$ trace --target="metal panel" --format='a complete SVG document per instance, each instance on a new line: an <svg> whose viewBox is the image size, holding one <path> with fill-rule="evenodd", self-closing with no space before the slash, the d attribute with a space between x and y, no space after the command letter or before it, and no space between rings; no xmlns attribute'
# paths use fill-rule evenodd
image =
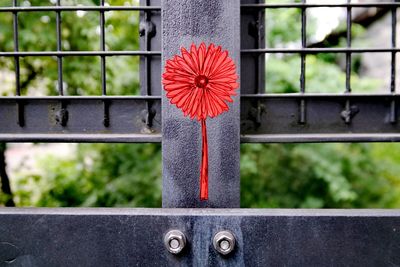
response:
<svg viewBox="0 0 400 267"><path fill-rule="evenodd" d="M241 71L241 83L245 85L241 90L245 94L254 94L263 92L264 86L263 54L274 53L296 53L302 55L321 53L392 53L391 72L391 84L387 95L311 95L306 93L302 95L243 95L241 107L241 142L297 142L400 141L397 108L398 97L395 93L395 54L400 50L396 46L396 10L400 3L377 3L308 4L304 3L268 4L258 4L259 0L241 0ZM53 98L0 98L0 141L119 142L161 142L161 110L159 98L132 98L128 97L114 98ZM362 7L371 8L375 7L391 9L392 15L392 39L391 46L386 48L352 48L350 42L346 48L333 48L303 47L294 49L286 48L263 48L265 42L262 29L264 24L264 10L274 8L313 8L321 6L355 8ZM85 10L99 13L113 10L140 11L142 20L147 12L155 28L155 35L150 35L146 43L146 34L141 37L141 51L77 51L18 51L18 21L14 19L14 31L15 47L13 52L0 52L1 57L15 57L16 67L16 84L19 85L19 57L28 56L56 56L61 63L63 57L74 56L95 56L106 57L115 55L141 56L141 82L143 95L160 95L161 91L160 78L161 66L161 13L160 0L141 0L141 4L154 5L154 6L78 6L0 7L0 12L12 12L14 18L21 12L69 12L77 10ZM199 2L188 9L180 3L182 15L189 14L186 19L192 34L197 30L201 39L211 27L205 23L199 28L197 24L193 24L194 9L205 9ZM228 32L223 36L217 38L229 40L230 44L234 42ZM185 33L186 39L181 41L190 43L190 35ZM112 102L112 109L115 113L110 114L108 101ZM193 129L189 126L193 134L198 133L197 129ZM348 20L347 33L352 28ZM59 84L62 84L62 75L59 75ZM173 17L171 27L176 27ZM148 67L143 63L149 58ZM17 86L16 95L20 94ZM206 37L210 40L216 36ZM102 77L103 85L106 77ZM113 122L114 116L117 121Z"/></svg>
<svg viewBox="0 0 400 267"><path fill-rule="evenodd" d="M353 94L349 95L305 94L287 94L283 95L241 95L241 142L349 142L353 141L366 142L389 141L400 141L400 124L392 122L393 116L397 120L398 115L392 104L400 101L399 95L361 95ZM90 142L161 142L161 102L159 97L93 97L65 97L47 97L43 99L28 97L0 97L0 141L27 141ZM60 124L60 101L65 101L68 105L69 117L67 125L63 128ZM298 122L299 112L299 104L301 99L305 99L307 106L307 121L304 125ZM108 100L110 106L109 111L112 118L109 128L103 125L103 100ZM153 101L152 107L155 113L151 130L146 126L147 101ZM17 102L21 103L25 111L25 127L18 126ZM351 100L350 112L346 112L346 100ZM350 116L353 120L350 124L345 121L346 116ZM194 135L199 133L193 130Z"/></svg>
<svg viewBox="0 0 400 267"><path fill-rule="evenodd" d="M201 209L13 209L1 208L0 213L0 266L264 266L400 266L400 210L293 210ZM170 229L179 229L186 235L188 244L182 254L176 256L169 253L164 246L163 241L164 234ZM226 256L219 255L212 246L212 238L219 230L230 230L235 236L237 245L234 251Z"/></svg>
<svg viewBox="0 0 400 267"><path fill-rule="evenodd" d="M162 34L161 25L161 10L151 11L140 11L140 51L161 51L161 38ZM140 59L140 73L141 95L146 95L161 96L161 52L157 55L147 56L142 56ZM145 7L148 6L161 6L161 0L140 0L140 5Z"/></svg>
<svg viewBox="0 0 400 267"><path fill-rule="evenodd" d="M261 49L265 47L265 9L243 9L242 7L240 16L241 22L241 49L244 50L246 49L255 50ZM248 94L265 93L265 55L260 53L241 53L241 75L240 82L244 85L241 89L241 94ZM252 4L263 3L265 0L241 0L241 5L246 4Z"/></svg>
<svg viewBox="0 0 400 267"><path fill-rule="evenodd" d="M209 201L199 201L199 180L201 153L201 131L199 122L183 117L183 113L170 103L163 92L162 103L163 124L162 122L163 136L163 207L239 207L240 198L239 183L239 158L240 154L239 137L239 97L234 97L234 103L230 105L230 110L216 118L207 120L209 153ZM240 72L240 9L239 0L210 1L206 0L193 1L189 0L165 0L162 5L163 41L162 47L163 61L180 52L180 46L189 47L193 43L199 44L203 41L207 43L212 42L228 50L230 55L237 65L238 72Z"/></svg>
<svg viewBox="0 0 400 267"><path fill-rule="evenodd" d="M322 94L282 94L280 95L242 95L241 118L241 123L242 142L342 142L357 141L361 142L376 141L400 141L400 125L391 121L394 111L391 103L399 101L399 95L390 95ZM304 100L307 106L306 113L307 120L304 124L299 122L300 110L299 102ZM351 123L347 123L347 119L351 119ZM350 100L351 105L346 109Z"/></svg>
<svg viewBox="0 0 400 267"><path fill-rule="evenodd" d="M140 93L144 96L161 96L161 55L147 55L140 57ZM140 49L146 51L161 51L161 11L151 11L145 10L140 12L140 23L139 27L140 43ZM146 104L145 122L149 129L152 129L154 117L156 112L153 103L149 101ZM151 6L160 5L161 0L141 0L140 2L141 6Z"/></svg>
<svg viewBox="0 0 400 267"><path fill-rule="evenodd" d="M100 142L104 141L111 142L160 142L161 121L160 102L159 97L150 97L146 98L138 96L134 97L70 97L64 96L60 97L32 98L33 97L8 97L0 98L0 140L5 141L52 141L75 142L79 141ZM149 100L155 103L153 105L157 111L150 131L146 124L146 104ZM25 123L24 127L19 126L17 122L18 119L16 102L23 106L25 113ZM104 117L103 111L105 101L109 106L109 115L113 118L107 128L103 123ZM68 106L68 113L63 113L61 102ZM67 115L68 122L64 127L61 123Z"/></svg>

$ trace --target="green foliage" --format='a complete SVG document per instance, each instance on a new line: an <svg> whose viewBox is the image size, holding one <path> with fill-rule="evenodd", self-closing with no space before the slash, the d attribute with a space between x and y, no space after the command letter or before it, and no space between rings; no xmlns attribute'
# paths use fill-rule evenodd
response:
<svg viewBox="0 0 400 267"><path fill-rule="evenodd" d="M241 198L243 207L300 208L391 208L400 206L399 168L397 162L391 157L394 153L399 160L398 149L400 148L398 144L360 144L315 144L279 145L247 144L242 146L241 170L242 180L242 194ZM389 149L392 153L386 153Z"/></svg>
<svg viewBox="0 0 400 267"><path fill-rule="evenodd" d="M39 157L37 171L22 171L18 173L15 198L19 206L47 206L51 207L66 206L101 206L105 207L116 206L130 206L157 207L161 206L161 145L149 144L80 144L76 153L67 158L60 159L54 156Z"/></svg>

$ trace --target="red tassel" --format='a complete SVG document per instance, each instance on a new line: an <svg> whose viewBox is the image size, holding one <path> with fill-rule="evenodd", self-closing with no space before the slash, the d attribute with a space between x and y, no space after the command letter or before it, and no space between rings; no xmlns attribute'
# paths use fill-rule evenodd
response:
<svg viewBox="0 0 400 267"><path fill-rule="evenodd" d="M202 128L202 159L201 163L200 180L200 199L203 200L208 200L208 150L207 137L206 120L202 118L201 122Z"/></svg>

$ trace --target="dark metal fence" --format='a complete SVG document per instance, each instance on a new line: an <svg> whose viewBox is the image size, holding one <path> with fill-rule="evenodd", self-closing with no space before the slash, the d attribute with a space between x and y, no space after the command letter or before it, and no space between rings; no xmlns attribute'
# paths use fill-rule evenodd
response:
<svg viewBox="0 0 400 267"><path fill-rule="evenodd" d="M241 142L298 142L399 141L399 133L397 105L399 96L396 92L396 55L399 49L396 45L396 14L400 3L383 3L311 4L304 3L264 4L247 2L241 6L241 68L242 72L241 79L242 88L240 118L241 116ZM123 6L62 6L18 7L13 0L14 7L0 7L0 13L8 12L13 14L14 28L14 52L0 52L0 57L13 57L15 61L16 90L15 97L0 97L0 111L2 115L0 122L0 140L9 141L118 142L161 142L161 87L160 83L161 61L161 31L160 4L151 6L149 1L143 1L141 7ZM346 48L329 48L307 47L306 32L306 10L320 7L341 7L347 9ZM392 15L392 38L388 47L370 48L351 48L352 10L356 8L380 8L389 9ZM345 54L346 60L346 80L342 94L324 94L306 93L306 58L308 54L323 54L325 53ZM352 53L391 53L391 70L390 85L386 93L368 94L352 93L351 82ZM38 98L25 96L20 96L20 78L19 57L51 56L57 57L58 67L58 86L59 96ZM21 52L18 48L18 13L40 11L57 12L57 51ZM83 10L99 13L100 42L98 51L62 51L60 12ZM89 97L64 96L63 83L63 58L70 56L97 56L101 58L101 95ZM141 12L141 51L104 51L104 11L121 10L136 12ZM293 8L301 9L301 48L265 48L263 17L265 10ZM263 55L275 53L299 54L301 58L299 85L299 94L269 94L265 94L265 64ZM139 56L141 60L141 96L107 96L105 65L109 56ZM122 111L130 116L123 116Z"/></svg>
<svg viewBox="0 0 400 267"><path fill-rule="evenodd" d="M0 209L0 265L9 264L19 266L110 266L154 265L211 266L379 266L400 265L400 211L358 210L337 211L329 210L253 210L231 209L240 207L239 159L241 142L271 142L400 141L397 106L400 97L396 92L396 55L399 50L396 43L396 20L399 3L393 2L326 4L293 3L281 4L266 4L256 0L225 0L217 1L197 0L141 0L141 6L106 6L102 0L99 6L61 6L58 0L54 6L20 7L15 0L12 7L0 7L0 14L13 13L14 52L0 52L0 57L12 57L15 63L16 89L14 97L0 97L0 141L89 142L163 142L163 208L230 208L225 210L190 209ZM210 166L210 196L207 202L198 201L198 172L192 166L199 166L201 146L198 123L185 119L162 95L160 76L163 62L172 55L177 53L180 46L187 46L193 41L215 42L227 49L237 64L241 79L241 94L236 99L229 112L209 122ZM346 48L307 47L306 30L307 10L315 7L341 7L347 9ZM352 53L391 53L390 86L386 94L354 94L351 87ZM392 15L392 39L387 48L352 48L352 8L388 8ZM345 55L346 81L341 94L307 94L306 67L307 54L340 53ZM61 37L61 13L82 10L99 13L100 36L99 51L63 51ZM57 51L19 52L18 15L23 12L35 12L40 11L56 12ZM21 96L20 85L20 57L52 56L57 58L58 78L58 96L37 97ZM101 85L98 96L65 96L63 88L63 58L72 56L100 56L101 72ZM113 10L140 12L140 51L105 51L104 13ZM267 48L265 44L265 10L293 8L301 9L301 48ZM300 54L299 92L294 94L270 94L265 86L265 55L275 53ZM107 96L106 59L111 56L140 56L140 96ZM166 249L163 239L170 229L180 230L186 236L187 244L181 254L173 255ZM235 249L229 255L219 255L212 240L220 230L230 230L236 239Z"/></svg>
<svg viewBox="0 0 400 267"><path fill-rule="evenodd" d="M13 0L13 7L0 7L0 15L6 12L13 13L14 52L0 52L0 57L13 57L15 64L15 97L0 97L0 112L2 116L0 122L0 141L39 141L48 142L52 141L73 142L161 142L160 131L160 85L157 91L151 84L160 83L161 55L160 49L161 43L160 6L149 5L149 1L143 1L142 6L105 6L102 0L99 6L61 6L58 0L55 6L42 6L20 7L17 0ZM99 12L100 40L98 51L62 51L61 28L61 13L79 11ZM21 96L20 83L20 57L40 57L38 56L57 57L58 77L58 96L37 97ZM100 57L101 71L101 88L99 88L99 96L65 96L63 86L63 58L71 56L91 56ZM56 19L57 51L19 51L18 14L25 12L41 12L56 12ZM140 31L141 51L105 51L105 25L104 12L117 10L129 12L140 12L141 18ZM141 60L141 96L108 96L106 84L106 59L113 56L139 56ZM151 26L154 26L154 32L149 31ZM143 134L149 131L153 134Z"/></svg>

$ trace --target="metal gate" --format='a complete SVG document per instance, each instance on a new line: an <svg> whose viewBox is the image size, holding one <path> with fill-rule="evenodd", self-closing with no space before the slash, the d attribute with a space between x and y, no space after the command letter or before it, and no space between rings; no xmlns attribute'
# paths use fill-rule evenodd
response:
<svg viewBox="0 0 400 267"><path fill-rule="evenodd" d="M397 106L399 95L395 92L396 66L396 14L399 3L389 2L328 4L307 4L305 0L300 3L266 4L258 0L222 0L218 1L196 0L141 0L141 6L106 6L102 0L99 6L61 6L58 0L54 6L22 7L14 0L14 7L0 7L0 14L9 13L13 14L14 52L0 52L0 57L12 57L15 63L16 88L15 97L0 97L0 141L27 142L162 142L163 156L163 209L75 208L52 209L44 208L0 208L0 266L9 266L210 266L400 266L400 210L318 210L240 209L239 148L241 142L368 142L400 140ZM209 122L210 166L210 200L204 203L198 199L198 174L191 166L199 166L200 159L201 141L198 124L183 118L176 108L171 106L161 90L161 68L166 59L177 53L180 47L203 41L218 43L227 49L240 70L240 97L236 97L230 112ZM311 48L306 46L306 10L314 7L342 7L347 9L347 43L345 48ZM352 48L351 35L351 10L359 7L391 9L392 17L392 41L389 48ZM391 53L391 85L386 94L355 94L350 91L352 53ZM343 53L346 57L346 91L342 94L312 94L306 92L306 56L317 53ZM19 88L20 57L52 56L57 58L59 96L35 97L21 96ZM57 20L57 51L19 52L18 13L39 11L55 12ZM78 11L98 12L100 20L100 51L63 51L61 36L61 12ZM63 96L63 58L78 56L100 56L102 89L100 96ZM301 32L302 48L265 48L264 23L264 11L278 8L301 8ZM265 94L264 57L259 55L272 53L293 53L301 55L299 92L295 94ZM105 51L104 13L113 10L140 12L140 37L141 51ZM140 56L141 96L107 96L105 65L108 57L117 55Z"/></svg>

